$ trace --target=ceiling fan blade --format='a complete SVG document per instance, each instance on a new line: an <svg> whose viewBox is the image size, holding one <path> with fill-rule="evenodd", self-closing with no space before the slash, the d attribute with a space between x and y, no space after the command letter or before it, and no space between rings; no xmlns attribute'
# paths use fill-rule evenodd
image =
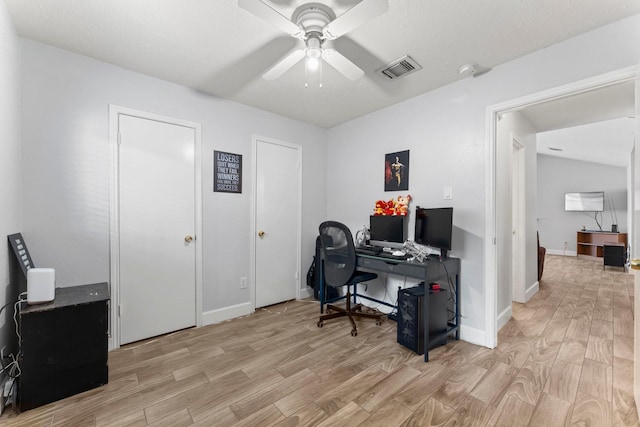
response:
<svg viewBox="0 0 640 427"><path fill-rule="evenodd" d="M337 51L333 49L323 49L322 58L329 64L341 73L350 80L354 81L363 76L365 72L357 66L352 62Z"/></svg>
<svg viewBox="0 0 640 427"><path fill-rule="evenodd" d="M279 62L261 76L266 80L274 80L278 78L292 67L303 58L305 57L305 50L299 49L291 52L286 56Z"/></svg>
<svg viewBox="0 0 640 427"><path fill-rule="evenodd" d="M269 23L279 28L289 34L300 39L304 38L305 34L304 30L300 27L271 7L259 0L238 0L238 5L249 12Z"/></svg>
<svg viewBox="0 0 640 427"><path fill-rule="evenodd" d="M387 12L388 8L388 0L363 0L328 24L323 29L323 36L329 40L333 40L343 35L365 23Z"/></svg>

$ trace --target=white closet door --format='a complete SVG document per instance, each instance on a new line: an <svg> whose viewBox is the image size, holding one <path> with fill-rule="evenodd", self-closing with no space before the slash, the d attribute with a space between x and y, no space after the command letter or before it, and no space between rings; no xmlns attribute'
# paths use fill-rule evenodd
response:
<svg viewBox="0 0 640 427"><path fill-rule="evenodd" d="M119 164L120 278L120 344L132 342L196 325L195 242L191 239L195 234L195 132L193 128L147 119L119 114Z"/></svg>
<svg viewBox="0 0 640 427"><path fill-rule="evenodd" d="M256 140L257 169L256 174L257 191L256 198L256 238L255 293L255 307L261 307L296 298L299 274L299 248L300 174L300 147L268 141Z"/></svg>

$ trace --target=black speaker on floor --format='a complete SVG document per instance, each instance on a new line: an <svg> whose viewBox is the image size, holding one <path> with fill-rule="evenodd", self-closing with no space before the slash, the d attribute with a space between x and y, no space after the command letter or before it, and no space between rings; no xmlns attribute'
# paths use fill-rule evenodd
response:
<svg viewBox="0 0 640 427"><path fill-rule="evenodd" d="M398 291L397 342L420 355L424 354L424 339L423 302L425 287L423 283L414 287ZM434 290L429 290L429 332L430 338L445 331L447 327L448 312L447 289ZM437 346L446 344L447 337L443 337L442 339L430 345L429 349Z"/></svg>

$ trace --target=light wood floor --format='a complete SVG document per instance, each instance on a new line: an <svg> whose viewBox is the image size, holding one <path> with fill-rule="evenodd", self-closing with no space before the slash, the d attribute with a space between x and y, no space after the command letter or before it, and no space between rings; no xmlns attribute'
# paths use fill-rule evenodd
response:
<svg viewBox="0 0 640 427"><path fill-rule="evenodd" d="M387 321L381 327L370 321L360 321L358 337L352 337L346 319L327 321L322 329L315 327L319 308L315 302L293 301L258 311L252 315L215 325L184 331L124 347L109 354L109 385L19 415L5 414L0 419L0 425L57 426L222 426L235 425L258 426L429 426L487 425L510 426L568 425L615 426L639 425L633 398L633 277L612 266L603 271L601 259L547 256L540 292L526 304L513 304L513 318L500 330L498 347L493 350L459 341L430 352L430 363L396 343L395 322Z"/></svg>

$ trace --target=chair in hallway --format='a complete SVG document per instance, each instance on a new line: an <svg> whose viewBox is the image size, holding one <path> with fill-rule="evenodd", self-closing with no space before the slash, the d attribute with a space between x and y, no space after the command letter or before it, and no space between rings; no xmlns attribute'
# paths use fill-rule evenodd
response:
<svg viewBox="0 0 640 427"><path fill-rule="evenodd" d="M538 258L538 281L540 281L543 273L545 256L546 254L546 249L545 247L541 247L540 244L539 233L537 233Z"/></svg>

